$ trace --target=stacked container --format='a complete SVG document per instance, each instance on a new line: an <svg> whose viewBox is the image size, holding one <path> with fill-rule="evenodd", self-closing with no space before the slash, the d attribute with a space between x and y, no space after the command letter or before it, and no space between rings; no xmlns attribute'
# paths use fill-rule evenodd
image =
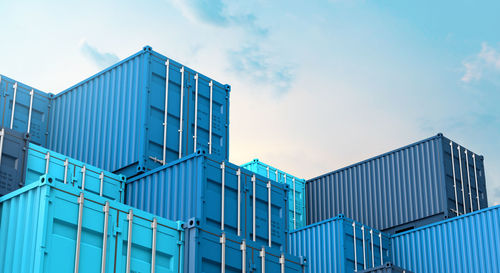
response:
<svg viewBox="0 0 500 273"><path fill-rule="evenodd" d="M483 158L443 136L438 135L410 145L318 177L308 180L306 184L307 204L307 223L314 223L334 216L339 213L343 213L347 216L388 233L397 233L487 207L487 200Z"/></svg>
<svg viewBox="0 0 500 273"><path fill-rule="evenodd" d="M305 180L296 177L262 162L258 159L251 160L252 161L242 165L242 167L279 183L288 185L290 190L288 198L289 202L289 222L288 224L290 231L305 226L306 219L305 214Z"/></svg>

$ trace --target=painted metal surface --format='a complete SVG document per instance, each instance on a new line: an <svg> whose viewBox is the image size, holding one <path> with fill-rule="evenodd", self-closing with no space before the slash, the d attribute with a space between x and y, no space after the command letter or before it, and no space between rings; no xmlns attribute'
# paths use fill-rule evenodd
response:
<svg viewBox="0 0 500 273"><path fill-rule="evenodd" d="M26 162L26 153L28 142L25 134L6 128L0 126L0 197L19 188L24 186Z"/></svg>
<svg viewBox="0 0 500 273"><path fill-rule="evenodd" d="M27 153L25 184L29 184L38 180L41 175L48 174L54 178L58 182L71 185L87 192L91 192L110 199L123 202L124 198L125 176L111 173L60 154L29 142Z"/></svg>
<svg viewBox="0 0 500 273"><path fill-rule="evenodd" d="M90 193L84 193L71 186L55 182L52 177L44 175L37 183L33 183L0 198L0 272L151 272L152 267L157 272L182 272L183 256L183 232L180 222L170 221ZM125 271L128 264L130 271Z"/></svg>
<svg viewBox="0 0 500 273"><path fill-rule="evenodd" d="M288 217L286 213L288 204L287 200L288 186L276 183L245 169L226 161L220 162L200 151L194 154L131 179L126 183L126 203L130 205L168 219L175 219L186 221L192 218L197 218L200 222L201 227L222 230L229 234L233 234L252 241L278 248L285 249Z"/></svg>
<svg viewBox="0 0 500 273"><path fill-rule="evenodd" d="M153 51L150 47L146 46L143 50L54 96L49 148L77 159L107 170L124 174L128 177L150 170L194 152L198 149L204 149L221 160L229 158L229 99L230 87L219 83Z"/></svg>
<svg viewBox="0 0 500 273"><path fill-rule="evenodd" d="M477 272L500 272L500 252L499 248L500 236L500 206L495 206L427 226L414 230L392 236L391 238L394 263L417 273L452 272L456 273Z"/></svg>
<svg viewBox="0 0 500 273"><path fill-rule="evenodd" d="M257 159L252 160L252 161L242 165L242 167L263 176L279 183L288 185L290 190L288 198L289 202L289 229L292 230L306 226L305 207L305 179L301 179L297 177L276 168Z"/></svg>
<svg viewBox="0 0 500 273"><path fill-rule="evenodd" d="M487 199L483 157L473 153L440 134L438 135L390 152L306 181L307 222L312 223L326 219L342 213L349 217L385 232L394 233L400 232L487 207Z"/></svg>
<svg viewBox="0 0 500 273"><path fill-rule="evenodd" d="M184 273L219 273L223 272L244 273L259 273L263 272L282 273L302 273L304 266L303 259L284 253L277 249L266 247L248 240L242 240L242 238L218 231L201 228L196 224L196 220L192 219L186 223L185 236L185 254Z"/></svg>
<svg viewBox="0 0 500 273"><path fill-rule="evenodd" d="M413 273L413 272L406 270L392 264L392 263L389 262L384 265L383 265L369 269L360 272L365 273Z"/></svg>
<svg viewBox="0 0 500 273"><path fill-rule="evenodd" d="M49 132L48 123L50 114L52 94L47 93L31 87L8 77L0 74L0 114L1 120L0 127L5 127L23 133L28 133L31 142L44 146L48 145L47 140L48 130Z"/></svg>
<svg viewBox="0 0 500 273"><path fill-rule="evenodd" d="M307 257L307 266L305 272L310 273L324 272L335 273L347 273L358 272L373 267L382 265L391 260L390 245L389 235L354 221L340 215L334 218L307 226L303 228L291 232L289 238L289 253L296 256L303 257Z"/></svg>

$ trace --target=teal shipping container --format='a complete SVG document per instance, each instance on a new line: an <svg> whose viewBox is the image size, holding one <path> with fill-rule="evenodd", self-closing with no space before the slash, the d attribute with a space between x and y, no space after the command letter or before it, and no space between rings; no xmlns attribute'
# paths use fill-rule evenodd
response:
<svg viewBox="0 0 500 273"><path fill-rule="evenodd" d="M73 187L56 182L53 177L45 175L36 182L15 191L0 198L0 272L74 273L117 272L147 272L178 273L182 272L183 258L183 231L181 222L170 221L90 193L85 193Z"/></svg>
<svg viewBox="0 0 500 273"><path fill-rule="evenodd" d="M48 145L47 140L49 129L49 123L51 104L51 99L53 95L34 88L3 75L0 75L0 127L4 127L25 134L32 142L46 147Z"/></svg>
<svg viewBox="0 0 500 273"><path fill-rule="evenodd" d="M240 166L279 183L289 185L289 198L288 196L289 204L289 229L292 230L300 228L306 225L305 192L305 186L306 180L296 177L263 162L258 159L256 159Z"/></svg>

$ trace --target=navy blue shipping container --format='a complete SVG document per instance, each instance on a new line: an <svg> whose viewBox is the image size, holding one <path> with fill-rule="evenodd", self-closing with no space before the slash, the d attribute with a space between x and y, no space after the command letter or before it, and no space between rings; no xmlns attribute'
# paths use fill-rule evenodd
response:
<svg viewBox="0 0 500 273"><path fill-rule="evenodd" d="M199 152L131 179L126 183L126 203L130 205L168 219L186 221L192 218L197 218L200 222L200 227L217 229L251 241L285 250L288 218L287 213L288 204L287 200L288 186L271 181L250 171L225 161L221 163L200 151Z"/></svg>
<svg viewBox="0 0 500 273"><path fill-rule="evenodd" d="M184 273L218 273L222 272L243 273L263 273L267 272L272 273L303 273L304 267L304 262L302 258L296 257L283 252L278 249L260 245L248 240L242 240L242 238L226 233L203 228L200 227L196 219L192 219L185 224L185 238Z"/></svg>
<svg viewBox="0 0 500 273"><path fill-rule="evenodd" d="M307 223L314 223L342 213L351 218L388 233L396 233L488 207L483 158L440 134L387 153L311 179L306 182Z"/></svg>
<svg viewBox="0 0 500 273"><path fill-rule="evenodd" d="M0 127L5 127L29 135L30 141L39 145L47 146L48 125L52 95L26 85L0 74L0 112L1 122Z"/></svg>
<svg viewBox="0 0 500 273"><path fill-rule="evenodd" d="M291 232L289 238L289 253L296 256L307 258L307 265L305 273L317 273L321 272L336 273L348 273L357 272L385 264L391 260L390 236L377 230L347 218L343 214L334 218L310 225L300 229Z"/></svg>
<svg viewBox="0 0 500 273"><path fill-rule="evenodd" d="M26 134L11 130L7 128L0 128L0 197L25 185L26 154L28 147L28 140Z"/></svg>
<svg viewBox="0 0 500 273"><path fill-rule="evenodd" d="M53 114L51 119L49 148L66 155L106 170L123 174L129 177L148 171L192 153L201 148L220 160L229 159L229 102L230 86L221 84L152 50L150 46L146 46L143 50L83 81L56 95L53 100Z"/></svg>

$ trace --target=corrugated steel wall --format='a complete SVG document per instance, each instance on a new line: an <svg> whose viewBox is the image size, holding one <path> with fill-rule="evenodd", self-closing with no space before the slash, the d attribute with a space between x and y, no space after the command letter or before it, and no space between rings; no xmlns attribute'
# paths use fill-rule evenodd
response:
<svg viewBox="0 0 500 273"><path fill-rule="evenodd" d="M399 268L401 267L396 266L389 262L385 265L362 271L360 272L363 273L414 273L405 269Z"/></svg>
<svg viewBox="0 0 500 273"><path fill-rule="evenodd" d="M395 235L391 238L392 243L393 263L417 273L435 273L450 272L459 273L482 272L500 272L500 206L495 206L438 223L401 234Z"/></svg>

